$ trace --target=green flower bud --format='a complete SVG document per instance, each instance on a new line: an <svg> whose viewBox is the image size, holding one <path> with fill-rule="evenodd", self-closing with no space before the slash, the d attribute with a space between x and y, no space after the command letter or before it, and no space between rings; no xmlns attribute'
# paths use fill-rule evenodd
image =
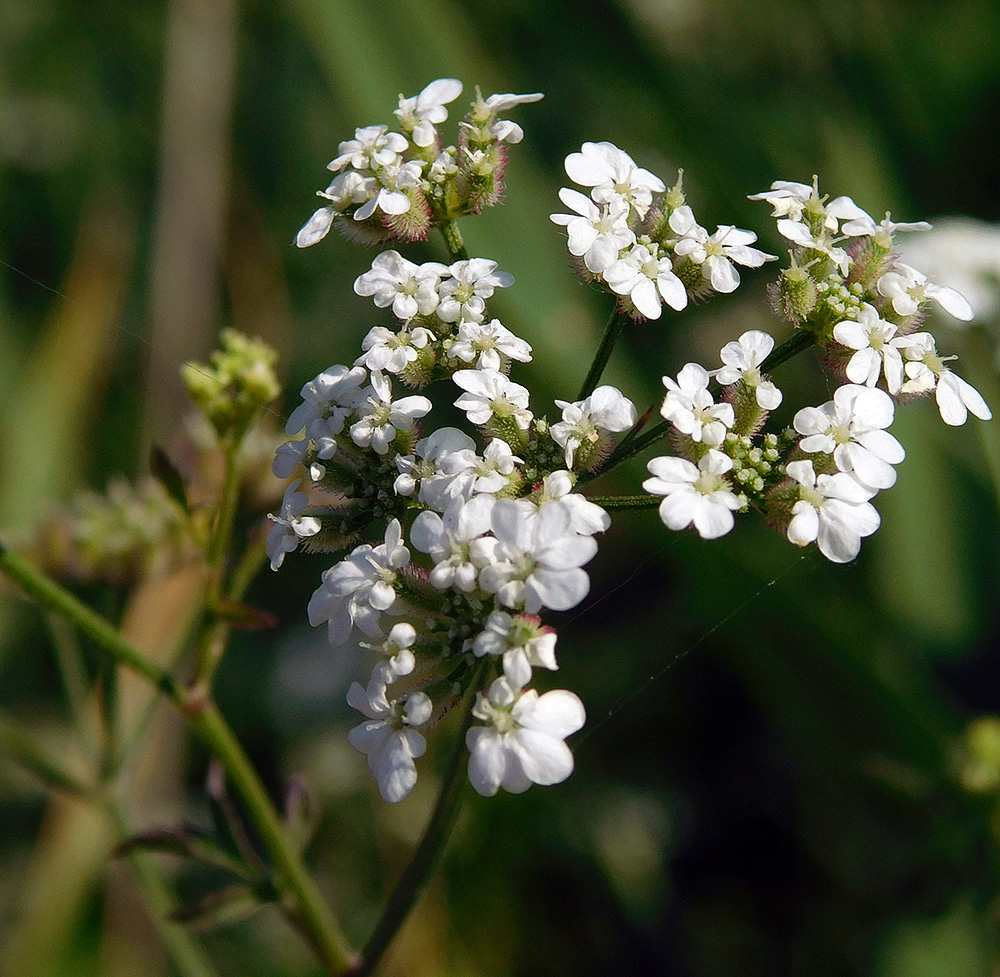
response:
<svg viewBox="0 0 1000 977"><path fill-rule="evenodd" d="M191 398L213 426L220 438L230 435L241 438L257 413L267 407L280 393L281 388L274 371L277 352L259 339L250 339L232 328L221 332L222 349L211 353L209 364L187 363L181 369L181 377Z"/></svg>

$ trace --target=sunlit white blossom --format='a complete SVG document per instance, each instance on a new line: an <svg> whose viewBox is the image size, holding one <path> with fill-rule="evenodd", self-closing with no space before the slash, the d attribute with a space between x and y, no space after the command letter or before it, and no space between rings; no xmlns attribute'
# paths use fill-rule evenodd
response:
<svg viewBox="0 0 1000 977"><path fill-rule="evenodd" d="M675 245L675 253L682 256L701 266L703 277L709 281L716 292L727 293L734 291L741 281L734 264L750 267L758 267L768 260L776 260L776 257L748 246L757 240L756 233L731 226L721 226L711 235L700 225L694 224Z"/></svg>
<svg viewBox="0 0 1000 977"><path fill-rule="evenodd" d="M884 373L887 388L892 395L898 394L903 378L903 364L899 351L891 341L897 330L897 326L880 318L876 309L867 303L862 307L857 320L844 320L834 327L833 336L838 343L856 351L848 362L846 369L847 379L873 388Z"/></svg>
<svg viewBox="0 0 1000 977"><path fill-rule="evenodd" d="M480 494L468 501L457 499L451 502L442 516L430 511L420 512L410 531L410 541L415 548L429 555L434 563L429 577L431 585L442 591L452 587L464 593L470 593L476 589L479 568L470 557L471 541L490 531L492 509L496 501L492 495Z"/></svg>
<svg viewBox="0 0 1000 977"><path fill-rule="evenodd" d="M894 418L894 403L883 390L850 384L839 387L832 400L820 407L807 407L797 411L792 425L803 437L798 446L807 453L820 452L832 454L839 470L853 473L860 482L873 490L890 488L896 481L895 465L905 460L905 452L896 438L887 431Z"/></svg>
<svg viewBox="0 0 1000 977"><path fill-rule="evenodd" d="M398 431L406 431L411 429L416 420L428 413L433 406L427 397L413 395L392 401L390 381L382 374L374 371L371 375L370 395L359 408L360 419L350 427L350 437L359 447L370 447L380 455L386 454Z"/></svg>
<svg viewBox="0 0 1000 977"><path fill-rule="evenodd" d="M328 164L328 169L335 172L349 166L356 170L376 169L397 164L409 145L407 139L401 134L388 131L388 127L384 125L375 125L356 129L354 139L340 142L338 156Z"/></svg>
<svg viewBox="0 0 1000 977"><path fill-rule="evenodd" d="M470 422L477 425L484 425L493 417L503 418L512 417L521 430L527 430L532 417L528 409L529 394L526 388L512 381L502 373L490 370L459 370L451 378L465 392L455 402L455 406L465 411Z"/></svg>
<svg viewBox="0 0 1000 977"><path fill-rule="evenodd" d="M815 541L821 553L834 563L845 563L855 558L860 550L861 539L874 533L880 525L880 516L868 500L875 494L875 490L865 487L850 474L843 472L816 475L811 460L788 462L787 469L788 476L799 484L799 499L792 508L792 517L786 530L788 540L799 547Z"/></svg>
<svg viewBox="0 0 1000 977"><path fill-rule="evenodd" d="M540 696L532 689L523 692L513 689L505 676L492 682L487 697L479 693L472 715L489 725L471 727L466 734L466 743L470 753L469 778L476 791L485 796L493 796L500 787L512 793L524 792L532 783L543 785L559 784L573 772L573 755L563 740L583 726L586 717L584 707L577 696L565 690L553 690Z"/></svg>
<svg viewBox="0 0 1000 977"><path fill-rule="evenodd" d="M443 278L438 287L440 300L436 315L444 322L457 322L464 319L480 321L484 318L485 300L491 297L497 287L508 287L515 281L509 273L497 270L497 262L481 258L473 258L456 262L449 266L447 276Z"/></svg>
<svg viewBox="0 0 1000 977"><path fill-rule="evenodd" d="M949 426L960 426L965 423L969 412L983 420L989 420L992 416L990 409L981 395L975 388L948 368L944 363L956 357L943 357L937 352L935 339L930 333L922 332L900 338L895 341L905 360L904 368L906 379L901 388L902 394L923 394L933 389L941 417Z"/></svg>
<svg viewBox="0 0 1000 977"><path fill-rule="evenodd" d="M582 535L593 535L607 530L611 524L611 519L605 509L580 494L573 492L575 477L570 471L558 470L546 476L539 491L533 492L532 499L540 508L554 502L559 502L568 510L570 517L570 527L573 531Z"/></svg>
<svg viewBox="0 0 1000 977"><path fill-rule="evenodd" d="M408 212L413 204L408 190L419 190L421 185L421 171L422 165L420 161L412 160L404 163L384 165L379 171L378 176L379 189L376 194L354 212L353 219L360 222L371 216L377 209L390 216L397 216Z"/></svg>
<svg viewBox="0 0 1000 977"><path fill-rule="evenodd" d="M378 619L382 612L391 611L397 597L395 589L399 571L409 563L410 553L402 541L402 531L398 520L392 519L386 527L383 543L373 548L369 543L356 547L349 556L324 572L321 585L313 594L308 605L308 619L314 627L327 622L329 642L336 647L348 641L353 624L370 637L383 638Z"/></svg>
<svg viewBox="0 0 1000 977"><path fill-rule="evenodd" d="M399 107L393 112L399 120L401 128L409 134L414 145L423 148L431 146L437 135L435 126L447 120L448 112L445 106L456 99L461 93L463 85L458 79L445 78L432 81L417 95L409 98L399 97Z"/></svg>
<svg viewBox="0 0 1000 977"><path fill-rule="evenodd" d="M363 354L356 360L356 364L365 366L372 371L383 371L397 375L418 358L419 351L435 340L433 334L424 327L417 327L411 330L403 329L398 333L381 326L374 326L368 333L362 342Z"/></svg>
<svg viewBox="0 0 1000 977"><path fill-rule="evenodd" d="M686 288L674 272L671 257L653 250L656 245L636 244L623 256L604 271L603 277L612 291L621 296L629 298L637 311L647 319L658 319L661 314L661 303L665 303L676 311L684 310L688 301Z"/></svg>
<svg viewBox="0 0 1000 977"><path fill-rule="evenodd" d="M703 539L713 539L729 533L734 524L733 513L743 506L725 475L732 469L732 460L717 450L711 448L700 460L698 465L680 457L660 457L652 459L646 465L653 477L643 481L643 488L652 494L665 496L659 507L660 518L669 529L680 530L693 526Z"/></svg>
<svg viewBox="0 0 1000 977"><path fill-rule="evenodd" d="M878 280L877 287L880 294L891 300L893 308L899 316L907 316L915 314L926 300L932 300L953 317L962 321L971 321L974 316L972 307L963 295L954 288L936 285L928 281L927 276L897 260L893 270L882 275Z"/></svg>
<svg viewBox="0 0 1000 977"><path fill-rule="evenodd" d="M742 381L755 392L756 401L762 409L773 410L779 406L782 400L782 394L772 381L764 379L760 371L760 366L771 352L774 346L774 338L760 330L750 330L743 333L738 340L727 344L722 348L720 355L724 366L714 374L716 379L721 385L727 385Z"/></svg>
<svg viewBox="0 0 1000 977"><path fill-rule="evenodd" d="M530 362L531 358L531 346L508 329L496 318L487 323L471 320L462 320L459 324L458 334L448 350L448 355L467 363L473 363L477 369L500 371L503 364L503 359Z"/></svg>
<svg viewBox="0 0 1000 977"><path fill-rule="evenodd" d="M689 436L696 442L701 442L711 447L717 447L722 444L727 432L735 422L735 413L731 404L725 403L716 404L708 388L711 376L702 366L689 362L681 370L676 381L666 375L662 379L667 391L660 413L667 420L671 422L678 431Z"/></svg>
<svg viewBox="0 0 1000 977"><path fill-rule="evenodd" d="M581 567L595 555L598 546L591 537L578 535L572 528L570 511L561 503L555 502L538 509L528 500L499 499L494 506L491 518L492 537L483 537L472 543L473 560L483 567L479 576L480 586L489 593L495 593L505 607L536 613L544 606L554 610L567 610L580 602L589 591L589 578Z"/></svg>
<svg viewBox="0 0 1000 977"><path fill-rule="evenodd" d="M627 430L636 423L636 414L634 406L616 387L606 385L598 387L582 401L570 403L562 400L554 401L562 410L562 420L549 428L553 440L564 449L567 468L572 469L576 451L584 444L595 445L600 441L602 432L618 433Z"/></svg>
<svg viewBox="0 0 1000 977"><path fill-rule="evenodd" d="M504 142L511 144L519 143L523 138L523 129L513 121L498 118L498 114L522 104L537 102L543 98L543 93L517 94L506 93L493 95L483 99L477 87L477 100L472 105L470 116L474 124L491 139L499 143Z"/></svg>
<svg viewBox="0 0 1000 977"><path fill-rule="evenodd" d="M441 279L449 273L447 266L436 262L428 262L418 265L401 256L398 252L391 250L379 254L372 263L371 269L357 278L354 284L354 291L361 296L372 296L377 307L382 308L392 307L393 314L398 318L405 321L418 314L427 316L436 310L439 300L437 287Z"/></svg>
<svg viewBox="0 0 1000 977"><path fill-rule="evenodd" d="M598 203L608 203L617 198L624 200L634 209L640 219L644 218L650 206L653 193L663 192L666 186L657 176L637 166L629 155L610 142L584 142L580 152L570 154L565 161L565 170L570 179L581 186L592 187L591 197Z"/></svg>
<svg viewBox="0 0 1000 977"><path fill-rule="evenodd" d="M556 634L552 627L544 626L536 615L512 615L500 609L490 614L481 631L473 641L472 651L478 658L484 655L503 656L504 673L512 688L523 688L530 679L533 666L554 670L558 668L555 656Z"/></svg>
<svg viewBox="0 0 1000 977"><path fill-rule="evenodd" d="M635 234L628 224L631 208L625 197L615 197L600 207L580 192L563 187L559 192L559 197L565 205L575 212L577 216L565 214L551 214L550 218L555 224L567 226L567 246L571 255L583 258L585 267L593 274L601 274L618 259L620 251L636 242Z"/></svg>

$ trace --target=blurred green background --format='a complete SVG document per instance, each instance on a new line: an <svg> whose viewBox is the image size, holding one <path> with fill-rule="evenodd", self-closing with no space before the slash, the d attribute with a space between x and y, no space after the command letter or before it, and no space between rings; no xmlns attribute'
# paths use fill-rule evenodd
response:
<svg viewBox="0 0 1000 977"><path fill-rule="evenodd" d="M353 361L362 335L382 317L350 287L374 256L334 235L306 252L288 246L328 178L324 166L357 126L391 121L397 98L445 75L490 92L545 92L544 101L514 111L526 140L512 150L504 205L463 226L470 252L495 259L517 279L494 306L503 322L534 345L535 361L515 377L532 388L535 411L576 393L609 308L569 274L562 231L551 224L565 156L586 140L611 139L671 184L678 166L699 222L754 228L769 251L784 253L765 206L745 200L777 179L809 182L901 221L957 214L1000 222L1000 7L992 0L761 0L591 0L174 0L170 3L13 0L0 9L0 530L17 541L84 487L103 491L112 477L141 478L151 442L168 443L185 410L176 367L207 355L224 325L266 338L281 351L290 412L300 385L331 363ZM591 567L592 597L559 624L560 685L583 697L590 720L574 746L578 770L564 786L486 800L471 796L438 875L385 966L387 975L528 975L666 974L681 977L986 977L1000 973L998 764L988 756L970 773L968 743L994 749L992 726L965 735L973 718L1000 712L998 590L1000 444L995 421L948 430L929 401L899 412L894 430L909 452L895 488L877 498L884 526L849 567L792 548L750 516L721 542L666 534L653 511L621 514ZM279 616L279 629L238 639L220 674L220 700L277 795L301 772L323 805L310 859L356 946L363 942L429 811L446 736L432 743L412 798L388 807L344 736L355 721L343 694L366 661L331 651L305 621L305 605L329 558L297 555L256 583L250 600ZM0 971L7 977L174 974L123 862L105 857L116 836L103 813L45 790L0 755ZM101 674L91 649L74 675L69 637L6 588L0 588L0 712L71 761L76 751L65 685L85 695ZM718 348L747 328L769 328L765 268L733 295L629 331L607 374L643 408L688 359L715 366ZM118 787L132 828L209 822L202 790L207 760L161 709L137 753L148 762ZM270 910L203 936L218 972L260 977L317 973L297 938ZM191 592L183 573L155 580L128 606L121 589L90 582L79 591L162 651ZM957 370L1000 408L991 323L957 331L944 314L932 319L941 350L961 354ZM789 409L827 399L818 361L805 356L778 375ZM166 859L158 863L186 899L206 893L219 880ZM632 492L645 472L641 461L594 490ZM445 253L434 240L407 252L418 261Z"/></svg>

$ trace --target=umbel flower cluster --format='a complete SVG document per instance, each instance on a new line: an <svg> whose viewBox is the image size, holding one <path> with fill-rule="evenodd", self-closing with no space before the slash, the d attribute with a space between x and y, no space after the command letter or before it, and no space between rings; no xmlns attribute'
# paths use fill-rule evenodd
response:
<svg viewBox="0 0 1000 977"><path fill-rule="evenodd" d="M466 713L469 780L481 795L561 782L574 768L566 738L584 725L584 705L570 690L538 692L532 686L535 669L556 670L556 633L540 616L579 605L589 591L588 565L611 521L607 511L578 491L591 478L655 443L671 451L649 461L645 497L668 527L715 539L733 529L735 513L756 509L795 546L814 544L833 562L849 562L880 522L871 498L892 485L904 449L888 430L898 403L933 392L948 425L991 414L979 394L950 370L923 324L928 299L958 318L972 318L965 299L899 262L893 254L893 234L929 226L876 221L844 196L828 202L815 185L781 182L754 198L769 202L791 257L772 289L774 310L794 331L781 348L764 331L750 330L722 348L717 369L690 362L665 382L661 423L641 434L634 406L622 392L598 380L622 326L739 287L738 266L754 268L776 259L753 247L755 233L726 225L708 233L685 200L680 174L671 189L611 143L588 143L566 159L566 173L579 187L558 194L572 214L554 214L580 276L613 295L616 310L579 399L555 402L562 417L553 423L532 413L528 389L509 378L513 364L531 360L531 347L489 313L491 298L514 281L490 259L466 256L454 221L500 201L508 145L521 140L521 128L498 115L542 95L476 95L453 147L444 145L439 128L463 86L444 78L398 104L399 133L381 125L358 129L328 166L336 175L295 242L301 248L318 242L333 225L368 243L411 242L438 226L454 260L416 264L394 249L381 252L354 285L397 321L370 329L353 364L332 366L304 385L272 468L280 478L292 477L267 542L272 569L298 547L341 554L308 603L309 622L326 626L333 647L359 639L378 659L366 686L354 683L347 701L364 716L349 739L364 754L386 800L401 801L413 788L427 732L457 706ZM798 410L791 427L769 432L766 422L783 397L767 371L814 342L824 347L829 374L840 384L830 403ZM425 391L465 412L469 429L421 427L434 405Z"/></svg>

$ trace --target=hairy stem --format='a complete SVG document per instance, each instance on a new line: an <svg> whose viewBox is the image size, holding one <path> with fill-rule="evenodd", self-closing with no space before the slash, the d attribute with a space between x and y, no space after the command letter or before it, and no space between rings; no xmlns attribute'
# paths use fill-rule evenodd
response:
<svg viewBox="0 0 1000 977"><path fill-rule="evenodd" d="M439 227L446 243L451 261L468 260L469 256L456 220L442 222Z"/></svg>

